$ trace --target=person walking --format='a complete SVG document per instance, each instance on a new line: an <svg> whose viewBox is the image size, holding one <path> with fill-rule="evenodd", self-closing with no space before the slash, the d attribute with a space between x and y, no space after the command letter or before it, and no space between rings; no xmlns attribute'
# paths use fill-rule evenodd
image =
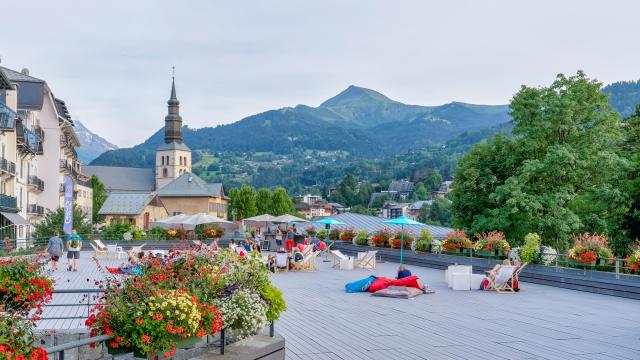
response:
<svg viewBox="0 0 640 360"><path fill-rule="evenodd" d="M51 261L51 267L52 271L58 271L58 264L61 257L64 251L64 247L62 239L59 236L59 232L54 230L53 236L48 240L48 244L45 250L49 254Z"/></svg>
<svg viewBox="0 0 640 360"><path fill-rule="evenodd" d="M77 233L76 229L73 229L72 232L67 239L67 258L69 262L68 271L77 271L77 263L80 256L80 251L82 247L82 239Z"/></svg>

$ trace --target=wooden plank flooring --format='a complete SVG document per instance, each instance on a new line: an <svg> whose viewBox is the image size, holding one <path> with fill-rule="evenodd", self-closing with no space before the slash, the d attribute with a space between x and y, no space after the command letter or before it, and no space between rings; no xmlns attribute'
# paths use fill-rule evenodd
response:
<svg viewBox="0 0 640 360"><path fill-rule="evenodd" d="M525 283L521 284L523 290L516 294L500 294L480 291L456 292L447 288L441 270L410 266L412 272L428 283L437 292L410 300L379 298L365 294L345 294L343 284L368 276L371 272L361 270L347 271L334 270L320 258L317 263L320 271L312 273L280 273L273 276L273 281L285 294L288 310L276 324L276 331L286 338L286 358L292 360L323 359L338 360L403 359L640 359L640 301ZM82 252L81 271L74 274L60 269L55 275L57 289L95 288L95 281L104 277L90 258L91 252ZM41 329L84 329L84 320L43 320L37 325ZM60 317L86 313L86 305L74 307L48 307L43 315ZM398 264L380 262L374 274L392 277ZM54 303L79 303L86 300L79 295L55 294ZM119 261L103 261L107 266L117 266Z"/></svg>

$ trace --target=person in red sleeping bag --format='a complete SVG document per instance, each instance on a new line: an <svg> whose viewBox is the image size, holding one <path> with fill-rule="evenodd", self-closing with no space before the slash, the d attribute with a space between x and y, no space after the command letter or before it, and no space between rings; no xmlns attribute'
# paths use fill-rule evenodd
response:
<svg viewBox="0 0 640 360"><path fill-rule="evenodd" d="M391 278L380 277L373 282L368 288L368 292L375 292L386 288L390 286L403 286L416 288L422 290L423 286L420 285L418 281L418 277L414 275L399 279L389 279Z"/></svg>

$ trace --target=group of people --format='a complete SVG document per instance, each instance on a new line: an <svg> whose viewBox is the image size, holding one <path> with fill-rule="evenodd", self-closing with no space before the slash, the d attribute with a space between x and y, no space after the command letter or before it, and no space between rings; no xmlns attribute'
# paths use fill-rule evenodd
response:
<svg viewBox="0 0 640 360"><path fill-rule="evenodd" d="M80 257L80 252L82 248L82 239L80 235L78 235L76 229L73 229L71 233L67 236L66 243L61 239L59 231L54 231L53 236L48 241L47 247L44 250L49 254L51 262L51 267L52 271L58 270L59 262L64 253L66 246L66 255L68 262L67 271L77 271L78 260Z"/></svg>

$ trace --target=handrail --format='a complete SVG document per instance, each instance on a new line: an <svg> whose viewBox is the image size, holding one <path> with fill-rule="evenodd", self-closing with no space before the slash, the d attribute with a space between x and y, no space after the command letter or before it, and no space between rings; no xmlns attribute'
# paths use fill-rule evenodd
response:
<svg viewBox="0 0 640 360"><path fill-rule="evenodd" d="M82 339L67 343L50 347L45 349L46 353L49 354L61 352L82 346L87 345L98 342L102 342L107 341L113 338L111 335L101 335L99 336Z"/></svg>

